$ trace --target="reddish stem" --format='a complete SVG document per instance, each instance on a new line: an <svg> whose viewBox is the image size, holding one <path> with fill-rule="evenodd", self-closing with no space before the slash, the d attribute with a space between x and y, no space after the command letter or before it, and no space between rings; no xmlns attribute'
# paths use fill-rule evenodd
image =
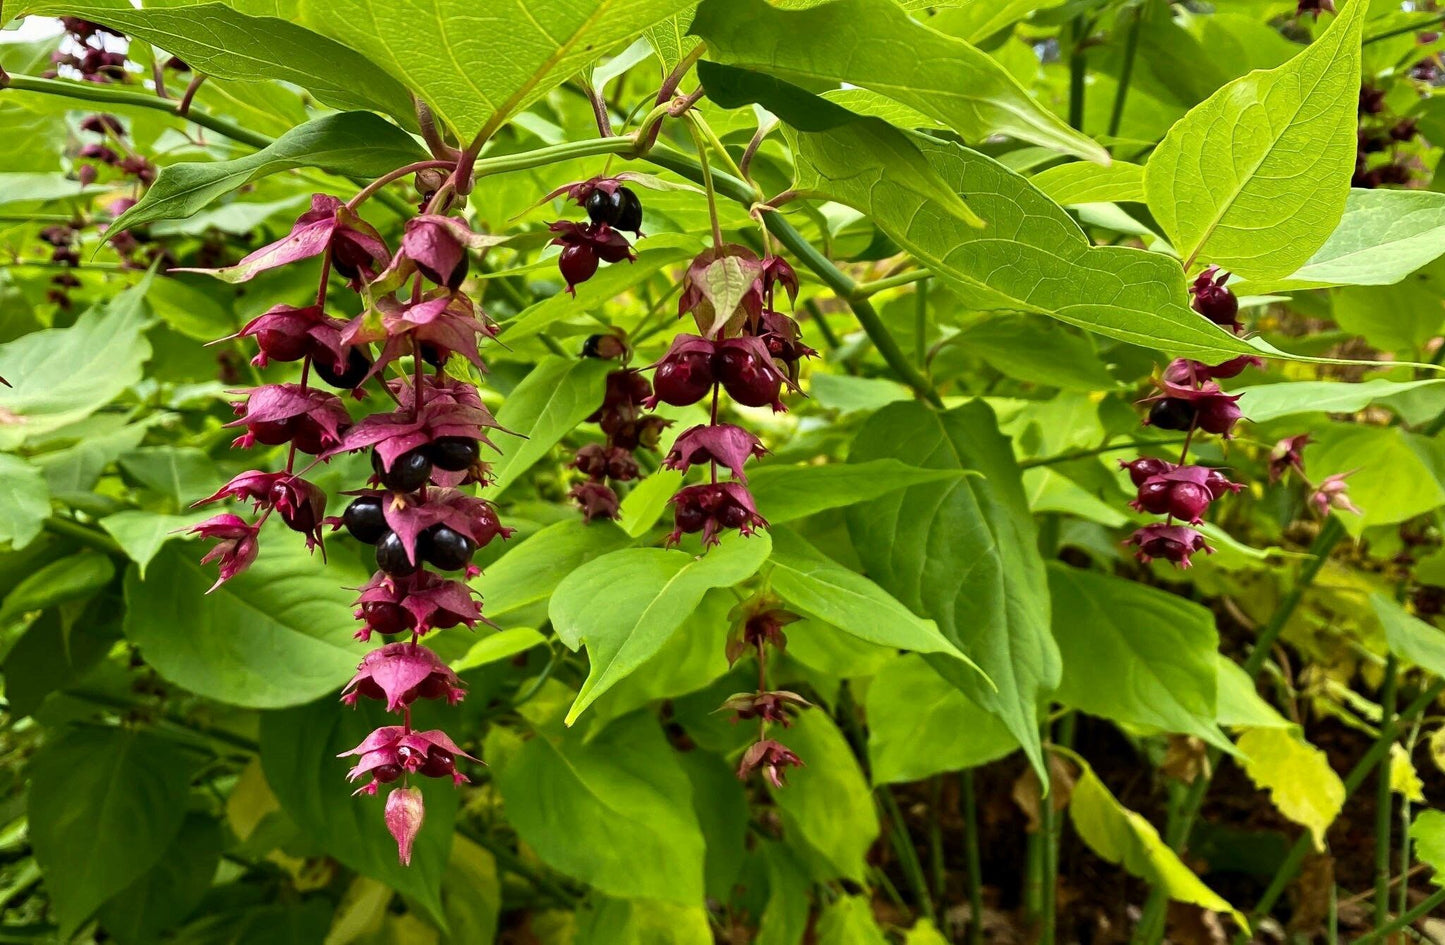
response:
<svg viewBox="0 0 1445 945"><path fill-rule="evenodd" d="M346 205L349 210L354 210L387 184L407 175L429 168L450 168L454 167L454 162L448 160L433 159L412 163L387 173L373 181L356 194Z"/></svg>

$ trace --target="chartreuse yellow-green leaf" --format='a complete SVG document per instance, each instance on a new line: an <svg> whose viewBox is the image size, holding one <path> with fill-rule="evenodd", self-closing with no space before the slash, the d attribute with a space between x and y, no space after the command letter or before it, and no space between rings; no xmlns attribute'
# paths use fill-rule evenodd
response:
<svg viewBox="0 0 1445 945"><path fill-rule="evenodd" d="M565 577L551 597L549 615L558 636L570 649L587 646L590 672L565 720L570 725L599 696L639 667L657 652L695 609L709 589L732 586L756 573L772 551L770 538L765 531L747 538L733 535L699 558L678 550L635 548L618 550L589 561Z"/></svg>
<svg viewBox="0 0 1445 945"><path fill-rule="evenodd" d="M1445 885L1445 812L1434 810L1425 810L1419 814L1410 829L1410 836L1414 841L1416 858L1421 862L1430 865L1435 871L1432 881L1438 885Z"/></svg>
<svg viewBox="0 0 1445 945"><path fill-rule="evenodd" d="M427 101L464 140L492 132L615 45L634 40L641 31L687 9L693 0L496 0L300 0L300 18L305 26L333 37L368 56L377 65Z"/></svg>
<svg viewBox="0 0 1445 945"><path fill-rule="evenodd" d="M1165 844L1154 827L1141 815L1122 806L1088 766L1084 764L1082 773L1072 792L1069 809L1071 819L1078 834L1093 851L1108 862L1120 865L1131 874L1143 879L1175 901L1191 903L1210 910L1230 913L1241 926L1248 926L1241 912L1212 890Z"/></svg>
<svg viewBox="0 0 1445 945"><path fill-rule="evenodd" d="M763 0L705 0L698 8L691 30L707 41L709 58L805 83L846 83L881 93L944 123L966 140L978 142L998 133L1102 163L1110 161L1107 152L1096 142L1075 130L1033 98L1001 64L963 40L938 32L912 19L892 0L841 0L805 9L781 10Z"/></svg>
<svg viewBox="0 0 1445 945"><path fill-rule="evenodd" d="M1324 753L1301 739L1290 730L1272 727L1248 729L1239 739L1237 745L1244 756L1244 769L1256 786L1269 791L1273 803L1282 814L1310 830L1317 848L1323 849L1324 832L1338 815L1344 803L1346 791L1341 780L1331 767Z"/></svg>
<svg viewBox="0 0 1445 945"><path fill-rule="evenodd" d="M1336 19L1309 47L1278 68L1253 72L1226 84L1176 122L1150 157L1144 174L1148 206L1188 268L1212 263L1250 279L1284 278L1302 266L1325 242L1342 217L1356 154L1357 95L1361 68L1361 36L1368 0L1349 0Z"/></svg>

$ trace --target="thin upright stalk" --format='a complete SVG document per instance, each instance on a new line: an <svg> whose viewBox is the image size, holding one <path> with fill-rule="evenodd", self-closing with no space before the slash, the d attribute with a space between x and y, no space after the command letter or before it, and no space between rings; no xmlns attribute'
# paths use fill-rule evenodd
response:
<svg viewBox="0 0 1445 945"><path fill-rule="evenodd" d="M936 924L937 920L934 903L922 865L898 804L891 791L886 785L875 791L891 826L891 841L912 891L920 914Z"/></svg>
<svg viewBox="0 0 1445 945"><path fill-rule="evenodd" d="M960 799L965 830L965 849L967 894L970 911L970 918L965 945L982 945L983 911L981 858L978 830L978 815L973 770L965 770L960 777Z"/></svg>
<svg viewBox="0 0 1445 945"><path fill-rule="evenodd" d="M1123 60L1106 133L1111 137L1117 135L1121 124L1128 93L1130 88L1139 41L1143 16L1142 4L1134 8L1126 36Z"/></svg>
<svg viewBox="0 0 1445 945"><path fill-rule="evenodd" d="M1068 118L1070 126L1082 131L1085 108L1086 60L1084 53L1084 42L1089 31L1083 16L1073 19L1070 29L1072 45L1069 62L1070 69Z"/></svg>
<svg viewBox="0 0 1445 945"><path fill-rule="evenodd" d="M928 296L929 281L925 280L919 282L915 292L915 363L921 372L926 369L927 353Z"/></svg>
<svg viewBox="0 0 1445 945"><path fill-rule="evenodd" d="M1392 803L1390 764L1382 764L1376 775L1375 862L1374 927L1379 930L1388 922L1390 902ZM1392 653L1387 656L1385 675L1381 691L1381 733L1394 726L1394 716L1397 705L1398 667L1397 657Z"/></svg>
<svg viewBox="0 0 1445 945"><path fill-rule="evenodd" d="M1387 940L1388 936L1431 914L1434 910L1445 904L1445 888L1441 888L1412 908L1384 926L1355 940L1354 945L1372 945L1376 941Z"/></svg>

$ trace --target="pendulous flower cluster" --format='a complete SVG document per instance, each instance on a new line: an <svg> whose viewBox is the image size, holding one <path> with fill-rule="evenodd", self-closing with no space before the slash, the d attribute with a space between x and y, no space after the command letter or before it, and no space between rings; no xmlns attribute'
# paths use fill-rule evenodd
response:
<svg viewBox="0 0 1445 945"><path fill-rule="evenodd" d="M475 760L441 730L414 731L411 706L418 700L459 701L466 694L454 672L420 639L433 630L483 622L480 601L464 579L478 573L471 556L494 539L510 536L490 503L463 490L489 480L480 451L498 425L472 385L445 374L446 360L457 354L484 371L477 346L495 330L479 307L462 289L472 249L483 243L461 218L423 211L408 221L396 253L376 231L338 198L317 194L285 238L255 251L221 274L238 282L270 269L319 256L321 272L315 301L305 306L279 305L253 318L235 337L255 341L257 368L277 362L301 362L300 382L272 383L249 390L236 405L237 447L287 446L285 465L281 471L250 470L236 477L202 503L228 498L251 502L259 515L253 522L225 512L195 526L194 533L218 541L204 559L220 563L218 585L245 570L257 557L262 524L274 513L287 527L304 535L308 548L324 547L324 528L340 529L375 548L377 571L358 592L358 639L401 637L368 653L343 692L344 703L375 698L401 717L401 724L380 727L344 756L356 756L347 779L364 782L355 793L376 794L380 786L393 784L384 814L405 864L424 816L423 794L410 783L412 776L466 782L457 760ZM337 455L369 451L373 477L356 491L340 517L326 518L327 496L303 474ZM327 314L328 286L333 272L366 301L363 313L349 320ZM385 396L387 409L354 419L342 394L362 400L368 383ZM298 470L299 456L312 457Z"/></svg>

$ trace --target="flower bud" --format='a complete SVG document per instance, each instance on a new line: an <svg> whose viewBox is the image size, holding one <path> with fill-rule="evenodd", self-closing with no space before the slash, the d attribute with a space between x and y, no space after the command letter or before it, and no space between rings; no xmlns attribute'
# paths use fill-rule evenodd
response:
<svg viewBox="0 0 1445 945"><path fill-rule="evenodd" d="M418 788L393 788L388 796L385 807L384 818L388 830L397 842L399 859L403 865L410 865L414 841L420 830L424 819L424 801L422 791Z"/></svg>

